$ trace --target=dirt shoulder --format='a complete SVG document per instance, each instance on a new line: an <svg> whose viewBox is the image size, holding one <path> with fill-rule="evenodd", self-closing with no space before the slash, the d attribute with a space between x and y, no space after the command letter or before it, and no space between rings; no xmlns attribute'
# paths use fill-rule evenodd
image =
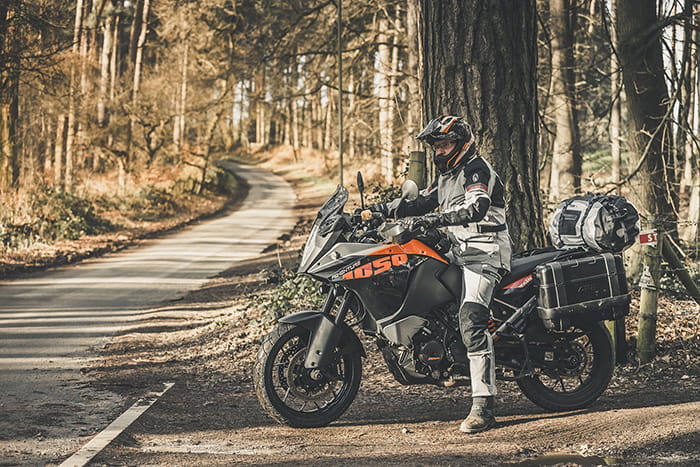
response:
<svg viewBox="0 0 700 467"><path fill-rule="evenodd" d="M176 385L144 415L95 459L95 465L230 465L234 464L391 465L500 465L507 463L566 464L620 462L638 465L698 465L700 461L700 382L698 325L700 308L692 302L664 297L659 317L659 356L653 363L641 366L633 363L618 368L609 389L589 409L565 413L545 413L521 395L514 383L501 383L496 410L499 426L485 433L470 436L459 433L457 427L469 408L468 392L463 388L449 389L400 385L391 378L371 342L364 342L369 356L363 362L363 380L358 397L340 420L325 428L299 430L278 425L263 412L255 396L250 375L261 336L273 325L265 319L265 296L280 285L269 282L275 270L294 268L311 219L328 193L287 172L298 195L297 213L300 220L294 232L257 258L237 265L177 302L163 304L157 311L158 327L152 328L152 319L144 321L142 330L114 339L102 352L102 361L89 370L99 388L118 392L132 401L163 382L172 381ZM636 322L636 301L627 323L631 334ZM556 453L566 453L568 457L552 457Z"/></svg>

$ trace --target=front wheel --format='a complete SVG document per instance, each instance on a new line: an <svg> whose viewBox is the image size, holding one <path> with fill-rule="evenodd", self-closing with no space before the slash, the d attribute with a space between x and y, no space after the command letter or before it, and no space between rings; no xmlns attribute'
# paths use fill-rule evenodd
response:
<svg viewBox="0 0 700 467"><path fill-rule="evenodd" d="M281 423L300 428L325 426L340 417L354 400L360 384L362 363L360 352L355 352L343 354L338 351L333 359L324 369L306 369L304 365L310 334L308 330L291 324L281 324L264 337L254 365L254 384L257 396L262 406L271 417Z"/></svg>
<svg viewBox="0 0 700 467"><path fill-rule="evenodd" d="M553 342L545 346L542 361L537 363L538 367L534 375L516 380L518 385L527 398L544 409L555 411L569 411L586 407L598 398L608 386L614 369L614 349L609 332L601 322L582 321L572 325L567 331L555 333Z"/></svg>

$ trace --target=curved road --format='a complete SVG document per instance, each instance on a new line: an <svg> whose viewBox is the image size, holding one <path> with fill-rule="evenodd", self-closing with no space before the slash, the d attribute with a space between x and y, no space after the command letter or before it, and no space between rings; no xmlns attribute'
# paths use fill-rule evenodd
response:
<svg viewBox="0 0 700 467"><path fill-rule="evenodd" d="M0 281L0 458L23 464L43 459L42 463L74 450L81 441L78 437L94 433L108 424L122 402L115 394L91 390L80 370L109 336L127 329L129 323L141 319L145 310L165 300L171 300L199 286L237 261L256 256L282 234L292 229L295 221L292 213L295 197L291 187L280 177L253 167L223 162L251 185L248 195L237 211L231 215L206 222L165 238L149 241L141 247L18 280Z"/></svg>

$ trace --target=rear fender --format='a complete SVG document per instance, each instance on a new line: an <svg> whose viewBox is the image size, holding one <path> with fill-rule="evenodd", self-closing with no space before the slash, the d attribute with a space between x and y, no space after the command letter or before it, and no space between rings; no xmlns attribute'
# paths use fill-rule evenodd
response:
<svg viewBox="0 0 700 467"><path fill-rule="evenodd" d="M304 364L306 369L322 368L329 363L336 347L340 348L342 355L359 351L364 358L366 356L362 344L353 330L346 324L336 325L327 315L313 311L302 311L281 318L278 322L299 326L310 331L310 336L307 355Z"/></svg>

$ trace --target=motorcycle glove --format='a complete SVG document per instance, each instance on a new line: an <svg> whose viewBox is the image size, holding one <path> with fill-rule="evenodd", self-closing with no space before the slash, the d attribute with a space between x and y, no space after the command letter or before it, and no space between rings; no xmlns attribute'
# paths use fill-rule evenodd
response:
<svg viewBox="0 0 700 467"><path fill-rule="evenodd" d="M430 213L419 217L414 218L411 222L411 228L416 229L420 228L429 229L437 227L444 225L444 215L440 213Z"/></svg>

